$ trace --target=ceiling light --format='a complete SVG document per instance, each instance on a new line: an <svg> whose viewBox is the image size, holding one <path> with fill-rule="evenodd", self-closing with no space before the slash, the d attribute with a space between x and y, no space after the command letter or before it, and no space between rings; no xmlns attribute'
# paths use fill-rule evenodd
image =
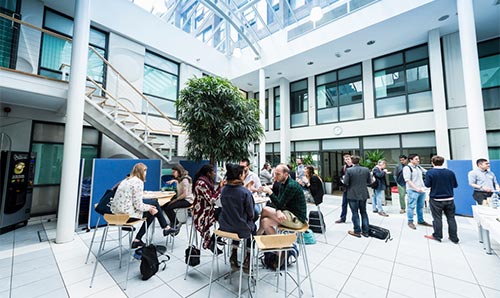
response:
<svg viewBox="0 0 500 298"><path fill-rule="evenodd" d="M346 49L345 48L344 53L348 53L351 52L351 49Z"/></svg>
<svg viewBox="0 0 500 298"><path fill-rule="evenodd" d="M371 40L367 42L367 45L371 45L375 44L375 40Z"/></svg>
<svg viewBox="0 0 500 298"><path fill-rule="evenodd" d="M282 72L278 72L277 75L282 75Z"/></svg>
<svg viewBox="0 0 500 298"><path fill-rule="evenodd" d="M449 15L445 15L441 16L438 20L439 21L444 21L448 19L449 17Z"/></svg>
<svg viewBox="0 0 500 298"><path fill-rule="evenodd" d="M320 6L316 6L312 8L310 14L310 20L315 23L316 22L322 19L323 15L322 9Z"/></svg>
<svg viewBox="0 0 500 298"><path fill-rule="evenodd" d="M309 61L308 63L307 61L307 65L312 65L315 63L313 61Z"/></svg>
<svg viewBox="0 0 500 298"><path fill-rule="evenodd" d="M338 58L342 57L340 56L342 55L338 52L334 54L336 55L335 56Z"/></svg>
<svg viewBox="0 0 500 298"><path fill-rule="evenodd" d="M253 86L253 84L251 83L247 83L248 86Z"/></svg>
<svg viewBox="0 0 500 298"><path fill-rule="evenodd" d="M265 79L270 79L270 76L266 76Z"/></svg>

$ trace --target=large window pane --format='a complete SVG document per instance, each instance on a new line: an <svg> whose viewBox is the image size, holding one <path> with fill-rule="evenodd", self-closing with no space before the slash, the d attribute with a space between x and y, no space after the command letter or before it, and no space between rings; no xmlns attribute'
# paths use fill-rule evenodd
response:
<svg viewBox="0 0 500 298"><path fill-rule="evenodd" d="M406 113L406 101L405 96L400 96L398 97L394 97L378 100L376 102L376 113L377 117L397 114L401 114Z"/></svg>
<svg viewBox="0 0 500 298"><path fill-rule="evenodd" d="M291 125L292 127L296 127L307 126L308 124L308 114L307 112L303 112L303 113L292 114L291 117Z"/></svg>
<svg viewBox="0 0 500 298"><path fill-rule="evenodd" d="M421 62L410 65L407 66L406 74L408 87L408 93L412 93L417 92L428 90L430 89L430 84L428 66L428 61L421 61Z"/></svg>
<svg viewBox="0 0 500 298"><path fill-rule="evenodd" d="M430 91L426 91L426 92L415 93L413 94L409 94L408 97L409 112L415 112L428 111L432 110L432 95Z"/></svg>
<svg viewBox="0 0 500 298"><path fill-rule="evenodd" d="M299 81L290 84L290 101L291 123L291 127L306 126L308 125L308 98L307 83L307 79Z"/></svg>
<svg viewBox="0 0 500 298"><path fill-rule="evenodd" d="M46 10L45 18L44 27L63 34L67 36L71 37L73 33L73 22L72 20L49 10Z"/></svg>
<svg viewBox="0 0 500 298"><path fill-rule="evenodd" d="M347 82L340 84L339 85L339 101L340 105L347 105L362 102L362 81L354 81L352 82Z"/></svg>
<svg viewBox="0 0 500 298"><path fill-rule="evenodd" d="M500 54L497 54L492 56L481 58L479 60L480 72L481 84L482 88L487 88L500 86Z"/></svg>
<svg viewBox="0 0 500 298"><path fill-rule="evenodd" d="M336 108L330 108L318 110L317 115L317 123L320 124L335 122L339 121L338 120L338 108L334 107Z"/></svg>
<svg viewBox="0 0 500 298"><path fill-rule="evenodd" d="M71 50L72 46L70 42L54 37L50 35L44 34L42 42L42 53L40 65L41 67L46 68L50 70L58 71L60 67L63 63L69 65L71 64Z"/></svg>
<svg viewBox="0 0 500 298"><path fill-rule="evenodd" d="M151 102L160 110L167 116L171 118L176 118L176 112L175 101L166 100L162 98L154 97L156 96L149 95L148 97ZM154 107L149 107L149 114L152 114L159 115L159 114L156 109L152 108ZM146 106L148 105L144 101L143 112L146 112Z"/></svg>
<svg viewBox="0 0 500 298"><path fill-rule="evenodd" d="M404 94L405 90L405 74L401 67L398 69L392 69L380 71L375 73L375 88L376 98L380 98L399 95Z"/></svg>
<svg viewBox="0 0 500 298"><path fill-rule="evenodd" d="M374 70L378 70L388 68L399 65L403 64L403 57L402 53L397 53L392 55L391 55L380 58L374 60Z"/></svg>
<svg viewBox="0 0 500 298"><path fill-rule="evenodd" d="M342 106L340 108L340 121L346 121L359 119L363 119L363 105L364 104L360 103L358 104L354 104Z"/></svg>
<svg viewBox="0 0 500 298"><path fill-rule="evenodd" d="M144 83L143 87L144 93L158 97L172 99L177 99L177 77L171 74L162 71L152 67L145 65L144 68Z"/></svg>
<svg viewBox="0 0 500 298"><path fill-rule="evenodd" d="M317 87L317 109L330 108L330 107L337 106L337 92L336 85L325 85Z"/></svg>

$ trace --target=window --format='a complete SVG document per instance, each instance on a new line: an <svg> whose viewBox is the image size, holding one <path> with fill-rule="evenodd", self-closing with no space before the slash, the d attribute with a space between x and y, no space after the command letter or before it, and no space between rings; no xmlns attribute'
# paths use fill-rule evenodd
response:
<svg viewBox="0 0 500 298"><path fill-rule="evenodd" d="M17 51L19 35L19 25L7 19L0 18L0 67L15 68L17 56ZM9 1L0 1L0 13L7 15L12 16L17 19L21 17L19 16L20 6L20 1L13 0Z"/></svg>
<svg viewBox="0 0 500 298"><path fill-rule="evenodd" d="M500 131L487 131L487 135L488 153L490 159L493 160L499 160L500 158Z"/></svg>
<svg viewBox="0 0 500 298"><path fill-rule="evenodd" d="M274 99L274 130L280 130L280 87L278 86L273 89Z"/></svg>
<svg viewBox="0 0 500 298"><path fill-rule="evenodd" d="M179 66L178 64L167 59L159 56L151 52L146 51L144 66L144 73L143 92L151 101L159 109L166 115L171 118L177 118L177 112L175 104L178 94L178 84ZM158 111L143 101L143 113L147 110L149 114L159 115Z"/></svg>
<svg viewBox="0 0 500 298"><path fill-rule="evenodd" d="M500 37L495 39L489 40L478 44L480 75L483 99L484 110L496 109L500 108Z"/></svg>
<svg viewBox="0 0 500 298"><path fill-rule="evenodd" d="M291 127L302 127L308 125L308 91L307 86L308 82L307 79L306 79L290 83L290 99Z"/></svg>
<svg viewBox="0 0 500 298"><path fill-rule="evenodd" d="M317 124L331 123L335 122L352 120L363 119L363 94L362 73L361 64L357 64L337 71L330 72L316 76L316 90Z"/></svg>
<svg viewBox="0 0 500 298"><path fill-rule="evenodd" d="M270 163L272 167L273 167L277 166L280 162L280 143L266 143L265 147L266 155L266 161Z"/></svg>
<svg viewBox="0 0 500 298"><path fill-rule="evenodd" d="M61 79L62 73L59 68L64 64L71 65L71 58L72 42L44 33L42 36L42 43L39 73L41 75L57 79ZM73 27L73 20L69 18L47 9L44 18L44 28L72 39ZM88 54L88 62L87 75L100 84L105 85L105 63L89 47ZM106 33L94 28L90 28L89 44L102 56L106 58L107 50L106 51L108 37Z"/></svg>
<svg viewBox="0 0 500 298"><path fill-rule="evenodd" d="M269 94L267 89L265 92L265 111L264 109L265 117L265 131L269 131ZM257 102L258 105L259 103L259 92L254 93L254 97Z"/></svg>
<svg viewBox="0 0 500 298"><path fill-rule="evenodd" d="M432 99L430 83L429 70L428 48L426 44L425 45L392 54L379 58L373 60L376 117L427 111L432 111Z"/></svg>
<svg viewBox="0 0 500 298"><path fill-rule="evenodd" d="M173 135L169 135L151 134L155 139L156 144L157 143L161 143L160 147L158 149L163 155L170 159L171 157L179 155L178 154L178 136Z"/></svg>

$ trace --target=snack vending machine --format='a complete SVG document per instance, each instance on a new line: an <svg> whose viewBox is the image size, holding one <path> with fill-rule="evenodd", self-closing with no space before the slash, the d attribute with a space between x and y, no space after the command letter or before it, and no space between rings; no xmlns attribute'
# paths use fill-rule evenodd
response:
<svg viewBox="0 0 500 298"><path fill-rule="evenodd" d="M36 156L34 153L10 151L1 151L0 156L0 189L1 193L0 202L0 234L13 228L20 223L27 224L30 217L33 189L34 175Z"/></svg>

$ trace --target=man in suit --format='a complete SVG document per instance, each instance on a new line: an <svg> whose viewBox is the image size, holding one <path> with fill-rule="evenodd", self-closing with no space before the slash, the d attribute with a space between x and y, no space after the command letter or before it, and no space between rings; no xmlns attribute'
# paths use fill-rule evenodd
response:
<svg viewBox="0 0 500 298"><path fill-rule="evenodd" d="M369 237L368 230L369 232L369 221L366 209L366 205L369 195L367 185L371 183L370 170L367 168L359 166L360 156L352 156L351 159L353 166L347 169L344 179L344 184L347 188L347 200L352 213L353 230L348 231L348 234L360 238L362 234L365 237ZM361 227L359 217L361 214Z"/></svg>

